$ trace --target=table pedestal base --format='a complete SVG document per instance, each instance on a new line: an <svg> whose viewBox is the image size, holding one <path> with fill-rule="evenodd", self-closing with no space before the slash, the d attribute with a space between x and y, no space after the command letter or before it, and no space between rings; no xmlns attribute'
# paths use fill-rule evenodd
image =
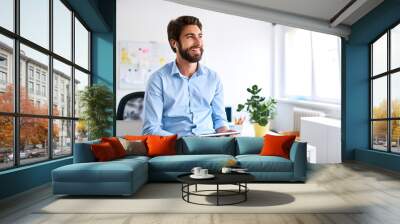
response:
<svg viewBox="0 0 400 224"><path fill-rule="evenodd" d="M190 184L182 183L182 189L181 187L182 195L182 199L187 202L192 204L216 206L231 205L238 204L247 201L247 193L249 190L247 186L247 183L243 183L231 184L238 186L238 190L226 190L220 189L220 185L227 185L225 184L215 184L216 186L216 190L198 190L197 185L198 184ZM216 197L216 204L206 204L194 202L190 200L191 196ZM240 200L229 203L221 203L221 198L228 197L233 197L236 196L240 196ZM190 186L194 186L193 185L195 186L195 191L190 191ZM202 192L214 192L217 194L205 194Z"/></svg>

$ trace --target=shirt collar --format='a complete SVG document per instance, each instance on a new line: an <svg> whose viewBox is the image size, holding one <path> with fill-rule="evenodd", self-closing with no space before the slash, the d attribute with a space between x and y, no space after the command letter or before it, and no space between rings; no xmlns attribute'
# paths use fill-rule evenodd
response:
<svg viewBox="0 0 400 224"><path fill-rule="evenodd" d="M196 71L193 75L193 76L198 75L198 76L201 75L205 74L205 70L203 65L199 62L198 61L198 66ZM181 75L181 74L178 67L177 66L176 61L173 61L172 70L171 74L173 75L177 75L177 76Z"/></svg>

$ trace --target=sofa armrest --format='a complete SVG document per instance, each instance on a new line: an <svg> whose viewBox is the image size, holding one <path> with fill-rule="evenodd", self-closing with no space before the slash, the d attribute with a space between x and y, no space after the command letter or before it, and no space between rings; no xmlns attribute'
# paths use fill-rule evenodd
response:
<svg viewBox="0 0 400 224"><path fill-rule="evenodd" d="M89 141L85 142L77 143L74 144L73 163L78 163L95 162L96 160L91 150L91 145L100 143L100 140L95 140L93 141Z"/></svg>
<svg viewBox="0 0 400 224"><path fill-rule="evenodd" d="M306 179L307 165L307 144L308 143L304 142L295 141L292 146L290 152L290 159L293 163L294 168L293 173L293 177L295 181L305 181Z"/></svg>

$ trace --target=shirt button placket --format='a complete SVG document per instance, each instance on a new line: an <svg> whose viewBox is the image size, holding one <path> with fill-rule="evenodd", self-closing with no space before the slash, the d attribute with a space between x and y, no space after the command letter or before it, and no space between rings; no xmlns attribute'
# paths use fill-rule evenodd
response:
<svg viewBox="0 0 400 224"><path fill-rule="evenodd" d="M195 125L196 121L195 123L195 118L194 113L192 109L192 100L193 100L191 96L192 96L191 89L191 79L188 79L188 96L189 106L189 110L191 117L191 119L193 127L192 132L193 134L197 134L195 129L197 128L197 125Z"/></svg>
<svg viewBox="0 0 400 224"><path fill-rule="evenodd" d="M191 96L190 79L188 79L187 82L188 98L189 113L191 114L191 119L193 123L194 121L194 120L192 108Z"/></svg>

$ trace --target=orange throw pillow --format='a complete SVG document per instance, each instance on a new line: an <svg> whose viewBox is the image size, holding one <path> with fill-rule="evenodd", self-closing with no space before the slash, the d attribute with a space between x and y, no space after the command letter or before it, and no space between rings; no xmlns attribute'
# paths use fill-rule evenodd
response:
<svg viewBox="0 0 400 224"><path fill-rule="evenodd" d="M127 135L123 137L127 140L133 141L140 140L144 142L145 142L147 138L149 135L134 136L130 135Z"/></svg>
<svg viewBox="0 0 400 224"><path fill-rule="evenodd" d="M284 136L276 135L272 135L266 134L264 137L264 142L263 147L260 153L260 155L265 156L279 156L288 159L290 158L290 149L296 137L295 135L288 135Z"/></svg>
<svg viewBox="0 0 400 224"><path fill-rule="evenodd" d="M123 146L120 142L118 138L114 137L103 137L101 140L101 142L106 142L110 143L114 151L117 158L125 157L126 155L126 151Z"/></svg>
<svg viewBox="0 0 400 224"><path fill-rule="evenodd" d="M97 161L101 161L99 162L105 161L109 161L117 158L117 157L113 148L111 144L107 142L103 142L98 144L93 144L91 145L91 149Z"/></svg>
<svg viewBox="0 0 400 224"><path fill-rule="evenodd" d="M167 155L175 155L176 153L176 143L177 135L165 136L149 135L146 140L148 151L148 156L152 157L156 156Z"/></svg>

